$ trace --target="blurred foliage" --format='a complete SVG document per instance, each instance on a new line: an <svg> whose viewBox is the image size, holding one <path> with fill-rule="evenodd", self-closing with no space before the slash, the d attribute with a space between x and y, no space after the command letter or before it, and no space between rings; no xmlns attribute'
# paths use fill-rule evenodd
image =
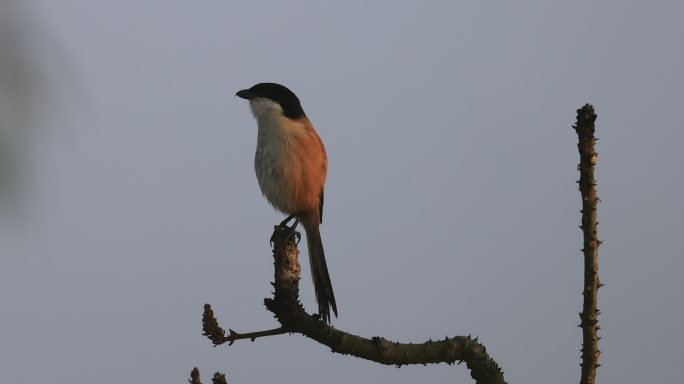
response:
<svg viewBox="0 0 684 384"><path fill-rule="evenodd" d="M40 110L45 103L46 92L43 86L46 82L46 73L43 69L46 64L41 60L40 39L41 32L37 24L31 16L31 12L27 2L18 0L1 0L0 5L0 216L16 209L22 195L25 180L29 172L33 153L31 146L38 130L37 118Z"/></svg>

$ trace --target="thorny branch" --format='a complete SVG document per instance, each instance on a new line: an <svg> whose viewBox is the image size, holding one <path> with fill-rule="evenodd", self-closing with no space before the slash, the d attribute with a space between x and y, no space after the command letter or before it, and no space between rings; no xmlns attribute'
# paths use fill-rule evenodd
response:
<svg viewBox="0 0 684 384"><path fill-rule="evenodd" d="M582 223L580 227L583 232L584 273L583 310L580 314L580 323L583 333L581 384L594 384L600 355L598 347L599 335L598 316L600 312L597 307L598 295L598 289L602 286L598 273L598 249L601 244L597 232L597 207L599 200L597 195L594 171L597 161L597 154L595 150L595 121L597 117L592 106L587 104L577 111L577 122L573 127L577 132L579 141L578 146L580 157L580 162L578 168L580 172L579 188L582 198Z"/></svg>
<svg viewBox="0 0 684 384"><path fill-rule="evenodd" d="M244 338L260 337L268 334L299 333L330 347L333 352L350 355L384 364L400 366L409 364L456 363L465 363L477 383L505 383L501 369L487 353L485 347L477 339L470 336L458 336L437 341L430 340L422 344L400 343L389 341L382 337L364 338L338 330L323 322L318 317L307 314L299 301L299 291L300 267L298 261L298 252L295 235L276 227L272 237L275 263L274 299L265 299L265 305L276 317L283 327L273 330L239 335L231 331L231 336L225 336L225 332L218 324L209 305L205 305L203 320L204 333L216 345Z"/></svg>

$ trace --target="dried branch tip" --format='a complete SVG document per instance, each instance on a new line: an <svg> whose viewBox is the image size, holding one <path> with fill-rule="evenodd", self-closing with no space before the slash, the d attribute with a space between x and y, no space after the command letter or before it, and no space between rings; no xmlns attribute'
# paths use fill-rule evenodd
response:
<svg viewBox="0 0 684 384"><path fill-rule="evenodd" d="M199 369L196 367L194 367L191 372L191 377L189 381L190 384L201 384L200 375Z"/></svg>
<svg viewBox="0 0 684 384"><path fill-rule="evenodd" d="M216 346L221 344L225 342L225 330L220 327L214 315L214 313L210 305L205 303L202 321L203 329L203 335L208 337L212 342Z"/></svg>

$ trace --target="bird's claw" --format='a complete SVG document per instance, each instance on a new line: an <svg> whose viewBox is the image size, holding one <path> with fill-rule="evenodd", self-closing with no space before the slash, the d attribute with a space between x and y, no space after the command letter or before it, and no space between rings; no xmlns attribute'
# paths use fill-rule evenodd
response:
<svg viewBox="0 0 684 384"><path fill-rule="evenodd" d="M296 239L295 244L298 245L301 240L301 234L293 228L285 226L285 227L281 229L284 231L286 231L286 235L288 239L292 236L293 236L293 234Z"/></svg>
<svg viewBox="0 0 684 384"><path fill-rule="evenodd" d="M270 245L273 246L276 236L278 232L285 234L288 239L293 235L297 238L295 244L298 245L301 240L301 234L293 228L283 224L274 226L274 232L270 239Z"/></svg>

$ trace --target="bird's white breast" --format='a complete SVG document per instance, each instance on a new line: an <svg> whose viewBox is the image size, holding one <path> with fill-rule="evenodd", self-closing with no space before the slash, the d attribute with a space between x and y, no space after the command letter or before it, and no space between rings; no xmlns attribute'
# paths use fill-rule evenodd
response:
<svg viewBox="0 0 684 384"><path fill-rule="evenodd" d="M291 144L297 136L303 133L303 130L283 115L282 108L276 103L266 99L257 99L249 102L258 124L258 134L254 165L260 189L271 205L277 209L287 214L295 213L296 208L294 206L295 199L288 195L287 175L297 174L298 170L294 169L297 163L294 159L295 154Z"/></svg>

